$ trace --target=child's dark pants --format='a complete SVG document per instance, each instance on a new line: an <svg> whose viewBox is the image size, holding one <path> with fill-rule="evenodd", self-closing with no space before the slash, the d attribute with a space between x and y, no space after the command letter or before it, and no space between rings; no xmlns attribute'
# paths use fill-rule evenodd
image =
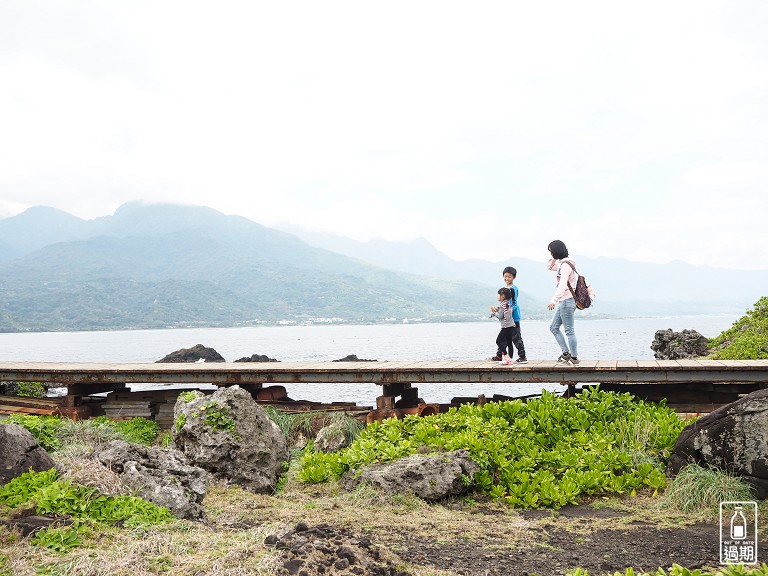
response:
<svg viewBox="0 0 768 576"><path fill-rule="evenodd" d="M513 332L516 327L510 327L508 328L501 328L496 341L498 352L496 353L500 356L507 354L508 349L510 354L513 353Z"/></svg>
<svg viewBox="0 0 768 576"><path fill-rule="evenodd" d="M512 357L514 352L513 345L517 349L518 357L525 359L526 355L525 349L521 334L520 324L518 321L514 327L502 329L497 339L497 355L501 356L507 352ZM506 339L506 335L502 340L502 336L506 331L509 331L509 340Z"/></svg>

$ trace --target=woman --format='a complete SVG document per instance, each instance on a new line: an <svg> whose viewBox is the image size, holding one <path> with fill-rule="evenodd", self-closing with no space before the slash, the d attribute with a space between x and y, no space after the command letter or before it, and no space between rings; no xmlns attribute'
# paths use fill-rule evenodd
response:
<svg viewBox="0 0 768 576"><path fill-rule="evenodd" d="M548 262L548 269L557 272L557 288L547 308L555 311L550 328L561 349L562 353L557 362L561 365L572 366L578 364L577 340L574 328L574 319L576 307L575 301L568 285L574 287L578 278L575 269L575 262L568 258L569 254L566 246L561 240L554 240L547 246L551 256ZM561 325L564 329L565 337L561 330Z"/></svg>

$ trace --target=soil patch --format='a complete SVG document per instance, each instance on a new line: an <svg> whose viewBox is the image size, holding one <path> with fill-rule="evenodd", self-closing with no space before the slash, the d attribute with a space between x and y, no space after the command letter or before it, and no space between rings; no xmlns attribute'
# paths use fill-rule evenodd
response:
<svg viewBox="0 0 768 576"><path fill-rule="evenodd" d="M552 511L525 511L526 525L506 525L489 516L474 525L470 536L459 523L453 532L443 527L440 532L418 534L406 528L394 526L389 530L379 528L361 533L351 529L323 524L311 527L301 523L285 534L269 536L264 543L281 550L280 575L296 574L300 576L365 574L387 576L404 576L436 572L468 576L507 576L562 575L575 568L587 569L592 576L622 572L628 567L650 572L676 564L692 569L717 566L719 561L719 525L703 522L678 528L664 527L630 519L622 528L589 528L590 521L602 518L621 518L623 514L614 510L595 510L587 505L560 510L554 520ZM768 558L768 545L764 542L759 545L758 558ZM568 525L568 518L579 518L581 523ZM411 571L402 569L409 564Z"/></svg>
<svg viewBox="0 0 768 576"><path fill-rule="evenodd" d="M483 541L459 539L443 544L427 541L416 547L400 548L397 552L404 561L446 569L460 575L527 576L533 574L565 574L568 570L579 567L586 569L593 575L623 571L628 567L652 571L659 567L667 568L674 563L690 568L717 565L719 536L717 527L704 524L680 529L655 529L651 526L634 527L628 530L614 530L602 529L586 534L550 528L539 530L535 543L521 546L510 546L503 540L489 538Z"/></svg>
<svg viewBox="0 0 768 576"><path fill-rule="evenodd" d="M398 570L391 560L383 558L379 548L373 544L369 538L356 536L349 530L342 528L335 528L326 524L311 527L299 522L295 528L282 535L269 535L265 540L266 546L272 546L281 551L281 562L277 570L277 575L288 575L311 576L331 574L339 576L365 575L376 576L410 576L409 572Z"/></svg>

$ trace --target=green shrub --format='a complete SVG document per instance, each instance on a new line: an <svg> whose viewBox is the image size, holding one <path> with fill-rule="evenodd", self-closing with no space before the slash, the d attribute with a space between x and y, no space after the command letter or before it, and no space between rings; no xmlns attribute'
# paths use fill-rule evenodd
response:
<svg viewBox="0 0 768 576"><path fill-rule="evenodd" d="M77 529L69 527L60 526L56 527L50 527L39 530L30 540L31 544L61 553L66 552L82 544Z"/></svg>
<svg viewBox="0 0 768 576"><path fill-rule="evenodd" d="M61 442L56 433L62 419L58 416L40 416L16 414L11 414L5 422L19 425L28 430L34 437L40 446L49 452L53 452L57 450L61 447Z"/></svg>
<svg viewBox="0 0 768 576"><path fill-rule="evenodd" d="M715 338L709 340L709 347L715 351L711 357L718 359L735 359L739 360L754 359L768 359L768 297L761 297L752 309L747 311L746 315L734 323L730 329L725 331Z"/></svg>
<svg viewBox="0 0 768 576"><path fill-rule="evenodd" d="M157 438L160 432L160 428L158 422L141 417L136 417L129 420L115 422L115 428L130 442L148 445L153 444Z"/></svg>
<svg viewBox="0 0 768 576"><path fill-rule="evenodd" d="M220 405L214 401L205 401L199 409L204 415L204 421L213 431L222 430L226 430L235 437L236 422L230 415L228 409L224 406Z"/></svg>
<svg viewBox="0 0 768 576"><path fill-rule="evenodd" d="M73 530L77 530L78 521L112 524L120 523L127 526L144 526L157 524L172 520L173 516L167 508L160 507L135 496L107 496L100 493L95 489L58 479L58 472L53 468L44 472L30 471L12 480L0 488L0 504L13 508L32 502L35 504L36 513L43 515L69 516L76 520ZM79 544L78 533L71 534L70 529L58 528L49 530L32 542L55 550L62 551Z"/></svg>
<svg viewBox="0 0 768 576"><path fill-rule="evenodd" d="M481 469L473 478L477 490L496 499L504 499L510 506L528 508L546 507L559 508L568 503L577 503L580 496L604 493L632 494L643 486L658 491L666 482L663 465L685 423L667 406L636 401L628 394L601 391L595 388L583 391L577 398L565 399L544 391L541 398L524 403L520 400L487 404L483 406L463 405L446 413L428 417L409 416L402 420L391 419L369 425L349 447L339 452L328 454L307 452L302 459L297 477L304 482L323 482L375 462L390 462L420 451L440 452L466 449ZM636 434L637 428L648 428L649 434Z"/></svg>
<svg viewBox="0 0 768 576"><path fill-rule="evenodd" d="M16 382L15 388L16 388L16 396L39 398L45 397L47 393L47 389L45 384L41 382Z"/></svg>

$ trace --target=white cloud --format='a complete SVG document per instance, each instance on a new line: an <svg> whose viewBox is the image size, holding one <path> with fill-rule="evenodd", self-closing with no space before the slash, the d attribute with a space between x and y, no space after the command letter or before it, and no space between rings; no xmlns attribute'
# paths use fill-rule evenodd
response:
<svg viewBox="0 0 768 576"><path fill-rule="evenodd" d="M89 218L110 213L123 202L137 199L200 204L250 217L267 225L286 223L367 239L378 237L397 240L423 236L455 258L541 257L552 238L563 238L577 253L665 261L681 258L740 267L768 267L744 248L766 239L761 226L768 159L768 75L767 6L756 0L736 4L718 1L632 4L612 2L390 2L378 5L351 1L271 3L235 1L97 3L71 0L50 5L17 1L0 6L0 215L11 215L30 205L49 204Z"/></svg>

